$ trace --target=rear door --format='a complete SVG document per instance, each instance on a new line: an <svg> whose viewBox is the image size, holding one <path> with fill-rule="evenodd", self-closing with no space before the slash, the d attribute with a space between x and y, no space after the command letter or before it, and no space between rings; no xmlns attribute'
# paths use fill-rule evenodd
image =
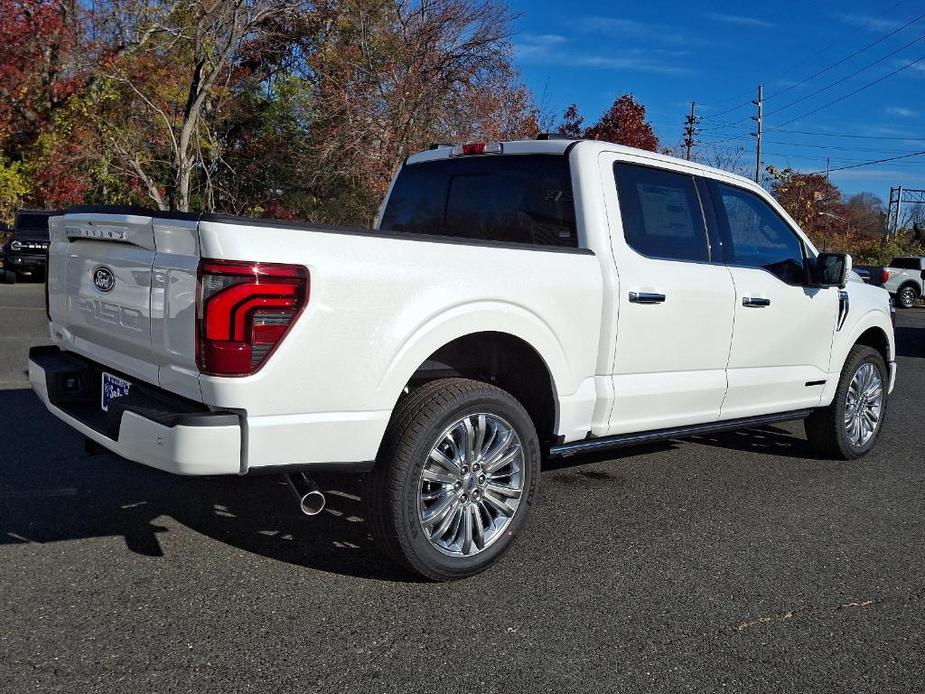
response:
<svg viewBox="0 0 925 694"><path fill-rule="evenodd" d="M827 378L831 347L839 312L839 289L835 287L821 288L808 286L804 244L793 228L771 205L755 192L717 181L704 181L711 191L718 231L735 287L735 326L728 366L729 387L722 410L723 419L781 412L818 405Z"/></svg>
<svg viewBox="0 0 925 694"><path fill-rule="evenodd" d="M719 416L727 385L725 371L732 337L735 294L730 273L721 260L715 263L696 181L691 174L616 160L615 155L603 155L601 165L615 263L619 277L617 329L613 379L615 395L609 430L610 435L715 421Z"/></svg>

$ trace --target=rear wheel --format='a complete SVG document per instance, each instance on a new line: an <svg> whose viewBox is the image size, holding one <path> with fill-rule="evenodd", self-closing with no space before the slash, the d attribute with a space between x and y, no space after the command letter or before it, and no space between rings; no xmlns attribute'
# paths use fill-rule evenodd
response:
<svg viewBox="0 0 925 694"><path fill-rule="evenodd" d="M375 470L368 476L366 493L373 536L390 557L420 575L433 580L454 580L483 571L506 551L522 528L536 497L539 476L540 450L535 429L525 409L511 394L489 384L465 379L440 379L412 391L398 406L386 435Z"/></svg>
<svg viewBox="0 0 925 694"><path fill-rule="evenodd" d="M918 300L919 296L919 291L914 285L906 285L898 290L896 299L899 306L905 309L913 308Z"/></svg>
<svg viewBox="0 0 925 694"><path fill-rule="evenodd" d="M863 345L856 345L850 352L843 368L836 393L831 405L816 410L805 421L805 428L810 443L827 457L838 459L855 459L866 455L873 447L882 428L886 412L888 375L885 362L878 351Z"/></svg>

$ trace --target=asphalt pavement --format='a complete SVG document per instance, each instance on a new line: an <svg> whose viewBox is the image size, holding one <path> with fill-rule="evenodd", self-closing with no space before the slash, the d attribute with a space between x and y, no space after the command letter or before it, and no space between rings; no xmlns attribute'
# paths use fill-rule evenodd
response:
<svg viewBox="0 0 925 694"><path fill-rule="evenodd" d="M882 439L870 457L850 463L819 460L808 447L798 423L639 448L545 467L539 502L525 533L500 564L474 579L441 585L419 582L380 558L368 537L355 479L324 478L330 508L316 519L303 518L278 478L177 478L109 455L86 457L81 437L47 413L28 388L25 367L27 348L47 342L41 285L0 286L0 692L549 692L925 692L925 309L899 312L899 376Z"/></svg>

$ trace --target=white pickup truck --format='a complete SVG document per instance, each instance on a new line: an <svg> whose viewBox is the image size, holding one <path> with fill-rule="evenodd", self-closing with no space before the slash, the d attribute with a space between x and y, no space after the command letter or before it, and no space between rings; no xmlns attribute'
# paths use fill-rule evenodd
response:
<svg viewBox="0 0 925 694"><path fill-rule="evenodd" d="M428 578L443 580L474 574L495 561L519 533L537 496L541 458L802 418L811 442L831 458L855 459L870 451L880 431L896 371L888 292L851 279L849 256L820 253L766 191L741 177L672 158L601 142L550 139L433 148L406 159L371 230L133 209L82 209L51 219L47 304L53 345L32 350L28 366L32 387L51 412L95 443L133 461L183 475L286 474L306 514L320 511L324 496L311 482L312 471L364 472L371 532L388 555Z"/></svg>

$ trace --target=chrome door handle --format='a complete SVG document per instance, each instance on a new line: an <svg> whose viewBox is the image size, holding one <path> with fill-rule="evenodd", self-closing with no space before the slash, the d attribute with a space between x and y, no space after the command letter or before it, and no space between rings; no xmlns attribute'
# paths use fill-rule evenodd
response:
<svg viewBox="0 0 925 694"><path fill-rule="evenodd" d="M742 301L742 305L746 307L756 307L761 308L770 306L771 303L770 299L758 297L743 297Z"/></svg>
<svg viewBox="0 0 925 694"><path fill-rule="evenodd" d="M666 294L646 292L629 292L629 300L631 303L648 304L655 304L664 303L666 299Z"/></svg>

